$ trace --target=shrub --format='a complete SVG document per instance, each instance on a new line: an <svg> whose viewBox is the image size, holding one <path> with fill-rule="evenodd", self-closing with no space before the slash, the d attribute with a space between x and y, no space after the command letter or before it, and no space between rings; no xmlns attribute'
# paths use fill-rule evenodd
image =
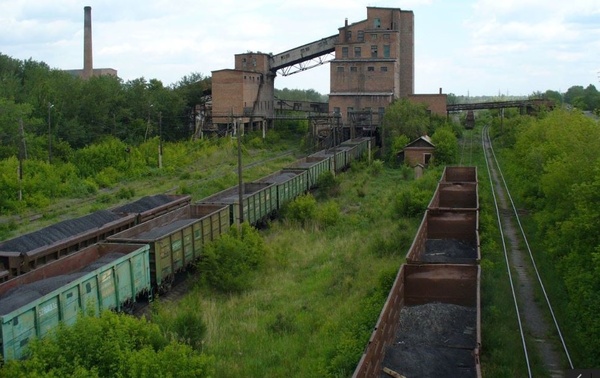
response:
<svg viewBox="0 0 600 378"><path fill-rule="evenodd" d="M424 212L429 202L431 196L430 192L414 188L406 189L399 192L396 196L393 203L393 210L395 218L408 217L415 217Z"/></svg>
<svg viewBox="0 0 600 378"><path fill-rule="evenodd" d="M384 162L381 160L377 159L373 161L369 168L369 171L371 175L376 176L380 174L383 170L384 166Z"/></svg>
<svg viewBox="0 0 600 378"><path fill-rule="evenodd" d="M311 194L307 194L298 197L293 201L286 205L283 212L285 217L289 220L293 222L297 222L304 226L310 221L314 219L316 215L317 209L317 205L316 200Z"/></svg>
<svg viewBox="0 0 600 378"><path fill-rule="evenodd" d="M249 286L252 277L252 273L264 263L266 252L265 244L257 230L253 228L247 223L243 223L241 233L234 227L226 234L206 246L203 258L199 264L201 269L204 273L203 280L211 287L219 291L227 293L240 293Z"/></svg>
<svg viewBox="0 0 600 378"><path fill-rule="evenodd" d="M319 224L324 227L331 226L335 225L339 220L341 216L340 213L340 208L337 203L332 201L328 201L317 210L316 217Z"/></svg>
<svg viewBox="0 0 600 378"><path fill-rule="evenodd" d="M133 188L131 188L121 187L115 196L119 199L130 199L134 197L135 195L135 189Z"/></svg>
<svg viewBox="0 0 600 378"><path fill-rule="evenodd" d="M340 187L339 182L336 178L330 171L323 172L318 178L316 186L319 188L320 192L328 196L335 196L339 193Z"/></svg>
<svg viewBox="0 0 600 378"><path fill-rule="evenodd" d="M203 315L198 306L197 297L191 296L186 296L180 303L174 312L172 307L165 303L155 302L153 305L152 321L159 326L163 334L172 340L190 345L194 349L200 350L207 331L207 327L203 319Z"/></svg>

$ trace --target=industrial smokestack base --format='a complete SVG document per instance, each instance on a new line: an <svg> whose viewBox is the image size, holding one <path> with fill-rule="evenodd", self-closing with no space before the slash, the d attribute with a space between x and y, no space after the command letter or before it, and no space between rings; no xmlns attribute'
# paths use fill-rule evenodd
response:
<svg viewBox="0 0 600 378"><path fill-rule="evenodd" d="M84 9L84 57L82 77L87 79L93 76L93 65L92 42L92 36L91 13L91 6L85 6Z"/></svg>

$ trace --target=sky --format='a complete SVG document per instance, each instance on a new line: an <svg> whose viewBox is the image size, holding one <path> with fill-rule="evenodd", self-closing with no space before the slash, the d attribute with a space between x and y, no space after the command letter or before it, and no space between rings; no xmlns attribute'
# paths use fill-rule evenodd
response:
<svg viewBox="0 0 600 378"><path fill-rule="evenodd" d="M492 95L528 95L550 89L562 92L575 85L600 87L600 0L407 0L403 1L311 0L294 1L270 0L86 0L0 0L0 53L21 60L31 59L47 63L53 69L81 69L83 65L83 6L91 6L94 68L114 68L124 81L140 78L161 80L164 85L170 85L193 73L210 76L212 71L234 67L234 55L250 51L276 54L338 33L346 18L352 23L366 19L366 6L389 7L413 11L415 24L415 93L450 93L467 96ZM277 76L275 88L312 89L323 94L329 93L329 63L285 77Z"/></svg>

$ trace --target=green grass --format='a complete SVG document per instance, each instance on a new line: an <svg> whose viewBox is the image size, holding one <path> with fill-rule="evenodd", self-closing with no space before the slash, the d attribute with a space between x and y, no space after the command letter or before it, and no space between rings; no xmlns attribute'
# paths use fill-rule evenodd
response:
<svg viewBox="0 0 600 378"><path fill-rule="evenodd" d="M285 221L275 221L263 234L268 247L268 263L256 274L250 287L240 295L222 295L200 285L189 295L195 299L207 325L207 334L203 344L203 351L215 356L220 377L283 377L291 376L306 377L347 376L351 375L366 345L395 275L404 258L407 248L407 235L414 235L419 218L399 222L393 220L390 206L396 190L409 183L401 179L399 170L387 169L378 176L370 176L365 169L352 170L339 176L342 194L332 199L340 205L341 220L333 226L324 227L316 221L303 226ZM386 253L380 253L378 241L391 237ZM394 250L393 244L396 239L400 241ZM398 238L393 235L396 231L403 236ZM323 206L327 201L320 201L318 207Z"/></svg>

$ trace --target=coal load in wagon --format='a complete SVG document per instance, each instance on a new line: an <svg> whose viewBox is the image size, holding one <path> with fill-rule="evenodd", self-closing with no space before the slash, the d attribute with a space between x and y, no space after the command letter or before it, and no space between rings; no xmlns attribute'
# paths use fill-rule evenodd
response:
<svg viewBox="0 0 600 378"><path fill-rule="evenodd" d="M10 289L0 300L0 315L5 315L26 305L74 281L90 272L102 267L125 255L124 253L110 253L104 256L77 272L55 276Z"/></svg>
<svg viewBox="0 0 600 378"><path fill-rule="evenodd" d="M163 194L157 195L144 197L138 200L113 209L114 213L130 213L128 214L142 213L172 202L173 202L173 198L171 196Z"/></svg>
<svg viewBox="0 0 600 378"><path fill-rule="evenodd" d="M134 236L131 238L138 240L155 240L171 234L176 231L198 221L195 217L191 219L180 219L161 227L157 227L150 230Z"/></svg>
<svg viewBox="0 0 600 378"><path fill-rule="evenodd" d="M425 251L421 257L421 261L426 262L453 262L457 259L477 259L477 248L470 243L454 239L427 239L425 246Z"/></svg>
<svg viewBox="0 0 600 378"><path fill-rule="evenodd" d="M443 303L430 303L422 305L404 307L401 311L399 323L393 344L387 348L382 366L395 371L407 377L476 377L475 361L473 352L477 345L477 313L475 308ZM382 373L381 377L388 376Z"/></svg>
<svg viewBox="0 0 600 378"><path fill-rule="evenodd" d="M41 247L47 246L103 226L106 224L119 220L120 216L108 210L100 210L82 217L63 221L33 232L23 235L0 244L0 251L25 253Z"/></svg>
<svg viewBox="0 0 600 378"><path fill-rule="evenodd" d="M275 175L270 176L266 178L259 180L259 182L280 184L288 181L292 179L298 175L296 173L292 173L286 172L288 173L282 173Z"/></svg>

